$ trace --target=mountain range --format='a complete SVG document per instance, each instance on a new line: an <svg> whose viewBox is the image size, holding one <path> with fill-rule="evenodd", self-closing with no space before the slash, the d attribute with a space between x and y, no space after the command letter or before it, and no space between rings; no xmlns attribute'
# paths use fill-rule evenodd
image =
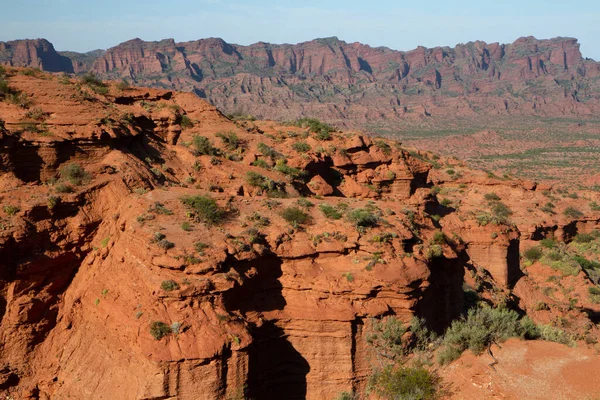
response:
<svg viewBox="0 0 600 400"><path fill-rule="evenodd" d="M93 72L104 78L126 80L137 85L194 92L227 113L250 114L262 119L288 120L304 116L316 117L339 126L386 132L402 129L397 125L410 126L434 125L463 118L502 118L506 116L541 116L590 118L600 110L600 63L583 57L577 39L560 37L547 40L523 37L510 44L488 43L477 41L451 47L417 48L407 52L343 41L333 37L296 44L271 44L261 42L247 46L230 44L221 39L211 38L179 43L172 39L150 42L134 39L108 49L85 53L59 52L45 39L0 42L0 65L33 67L52 72L76 73Z"/></svg>

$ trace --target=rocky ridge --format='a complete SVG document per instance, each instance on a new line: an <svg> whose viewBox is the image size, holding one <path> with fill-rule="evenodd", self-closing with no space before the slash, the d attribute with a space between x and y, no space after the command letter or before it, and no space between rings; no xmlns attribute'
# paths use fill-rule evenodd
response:
<svg viewBox="0 0 600 400"><path fill-rule="evenodd" d="M543 323L561 323L574 335L591 343L597 338L599 305L586 293L595 283L582 267L555 280L564 288L560 295L547 294L547 277L557 274L537 261L527 265L520 253L548 238L567 243L598 228L597 192L582 192L576 197L531 182L504 178L471 169L454 159L440 159L430 153L405 150L397 143L353 133L324 133L268 121L232 121L194 94L81 81L31 70L8 68L5 79L19 102L0 101L2 158L0 182L2 203L0 334L2 338L0 388L16 398L111 398L186 399L247 397L256 398L333 398L343 391L363 392L371 367L364 338L371 319L392 314L407 322L414 314L425 318L431 329L441 332L464 311L464 284L473 286L487 302L512 304ZM221 221L202 219L201 208L190 207L190 195L214 198ZM510 210L510 219L497 219L495 208L501 200ZM290 209L307 220L284 218ZM543 210L551 195L552 213Z"/></svg>

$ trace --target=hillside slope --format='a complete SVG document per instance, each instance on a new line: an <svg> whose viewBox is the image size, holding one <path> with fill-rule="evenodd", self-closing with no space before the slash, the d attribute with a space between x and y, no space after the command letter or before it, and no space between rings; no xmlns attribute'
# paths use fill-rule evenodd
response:
<svg viewBox="0 0 600 400"><path fill-rule="evenodd" d="M414 315L425 319L428 328L441 334L476 298L480 304L513 308L564 335L564 342L589 347L598 341L600 306L596 293L600 277L599 196L597 192L566 193L533 182L501 178L425 152L408 151L395 142L329 130L280 125L273 121L234 122L194 94L123 86L91 80L84 81L27 69L8 68L3 74L1 99L0 248L0 390L10 397L27 399L86 398L195 399L257 398L264 399L333 399L343 392L363 393L373 367L367 338L374 320L390 315L407 324ZM578 393L593 393L599 388L573 381ZM530 248L538 249L540 257L526 256ZM572 362L566 345L550 344L559 347Z"/></svg>

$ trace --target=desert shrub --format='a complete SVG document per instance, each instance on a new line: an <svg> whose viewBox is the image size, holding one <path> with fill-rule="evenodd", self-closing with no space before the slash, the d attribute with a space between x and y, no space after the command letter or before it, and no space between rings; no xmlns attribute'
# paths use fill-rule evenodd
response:
<svg viewBox="0 0 600 400"><path fill-rule="evenodd" d="M163 322L159 321L154 321L150 326L150 333L154 338L155 340L159 340L168 335L172 333L171 327L167 324Z"/></svg>
<svg viewBox="0 0 600 400"><path fill-rule="evenodd" d="M268 157L272 159L278 159L282 157L282 155L272 148L265 144L261 142L257 144L257 149L263 156Z"/></svg>
<svg viewBox="0 0 600 400"><path fill-rule="evenodd" d="M192 225L188 222L186 221L181 224L182 231L183 230L187 232L188 232L192 230Z"/></svg>
<svg viewBox="0 0 600 400"><path fill-rule="evenodd" d="M499 221L503 221L503 223L506 223L507 219L512 215L512 212L508 206L501 202L496 202L492 207L492 213Z"/></svg>
<svg viewBox="0 0 600 400"><path fill-rule="evenodd" d="M314 203L313 203L309 200L303 197L300 197L296 202L299 206L304 208L307 209L314 207Z"/></svg>
<svg viewBox="0 0 600 400"><path fill-rule="evenodd" d="M299 141L292 144L292 148L297 152L300 153L305 153L311 150L311 146L307 143L303 141Z"/></svg>
<svg viewBox="0 0 600 400"><path fill-rule="evenodd" d="M196 219L209 225L220 223L226 217L226 212L218 206L215 200L207 196L197 195L195 196L186 196L181 198L182 203L194 211Z"/></svg>
<svg viewBox="0 0 600 400"><path fill-rule="evenodd" d="M166 280L161 282L161 289L168 292L176 290L178 290L180 287L178 283L172 280Z"/></svg>
<svg viewBox="0 0 600 400"><path fill-rule="evenodd" d="M128 90L130 87L129 83L126 79L122 79L122 80L118 82L116 86L118 90L123 91Z"/></svg>
<svg viewBox="0 0 600 400"><path fill-rule="evenodd" d="M391 153L392 151L391 146L384 141L382 140L376 140L374 144L378 148L386 155L392 154Z"/></svg>
<svg viewBox="0 0 600 400"><path fill-rule="evenodd" d="M61 178L71 183L71 184L79 186L89 179L89 175L79 164L73 163L72 164L68 164L60 168L59 173Z"/></svg>
<svg viewBox="0 0 600 400"><path fill-rule="evenodd" d="M459 320L455 320L445 333L443 343L444 348L441 353L439 361L442 363L447 363L452 361L451 356L459 356L464 351L469 349L476 354L481 354L486 347L493 342L501 342L511 337L522 337L524 334L524 329L519 320L519 315L514 311L502 308L498 308L483 307L481 308L473 308L468 311L467 317Z"/></svg>
<svg viewBox="0 0 600 400"><path fill-rule="evenodd" d="M560 328L548 325L539 325L537 327L539 334L538 338L542 340L564 344L569 345L573 345L573 340L570 335Z"/></svg>
<svg viewBox="0 0 600 400"><path fill-rule="evenodd" d="M307 223L309 220L309 215L297 207L287 207L282 211L281 216L285 220L293 226L298 226Z"/></svg>
<svg viewBox="0 0 600 400"><path fill-rule="evenodd" d="M439 231L436 231L434 234L431 242L434 244L444 244L446 241L446 237L443 232Z"/></svg>
<svg viewBox="0 0 600 400"><path fill-rule="evenodd" d="M597 235L584 233L578 233L573 239L574 242L579 243L588 243L594 241L597 237Z"/></svg>
<svg viewBox="0 0 600 400"><path fill-rule="evenodd" d="M347 217L348 219L355 227L360 228L372 227L377 226L379 221L379 217L371 210L366 208L359 208L348 212Z"/></svg>
<svg viewBox="0 0 600 400"><path fill-rule="evenodd" d="M28 111L25 115L25 117L33 120L40 121L46 118L47 114L40 108L35 108L33 109Z"/></svg>
<svg viewBox="0 0 600 400"><path fill-rule="evenodd" d="M313 118L300 118L291 124L304 128L308 128L314 133L326 135L336 130L335 128L322 122L317 119ZM329 140L327 139L319 139L322 140Z"/></svg>
<svg viewBox="0 0 600 400"><path fill-rule="evenodd" d="M596 286L594 286L588 288L589 298L590 296L590 301L595 304L596 304L600 303L600 287Z"/></svg>
<svg viewBox="0 0 600 400"><path fill-rule="evenodd" d="M540 241L540 245L545 248L550 249L552 249L556 247L556 245L557 245L555 240L549 238L545 238Z"/></svg>
<svg viewBox="0 0 600 400"><path fill-rule="evenodd" d="M542 257L543 253L543 250L538 246L533 246L523 252L523 256L528 260L532 262L538 261Z"/></svg>
<svg viewBox="0 0 600 400"><path fill-rule="evenodd" d="M161 215L173 215L173 212L169 209L162 203L158 202L153 202L155 203L148 208L148 212Z"/></svg>
<svg viewBox="0 0 600 400"><path fill-rule="evenodd" d="M500 201L501 199L496 193L492 192L488 193L487 192L484 196L485 200L490 201Z"/></svg>
<svg viewBox="0 0 600 400"><path fill-rule="evenodd" d="M220 132L216 133L216 136L221 139L221 140L223 144L228 150L232 151L237 149L241 144L241 142L236 133L232 131L227 131L229 132Z"/></svg>
<svg viewBox="0 0 600 400"><path fill-rule="evenodd" d="M258 173L251 171L250 171L246 173L245 179L248 184L254 187L256 187L260 188L264 190L268 190L270 185L271 179L268 178Z"/></svg>
<svg viewBox="0 0 600 400"><path fill-rule="evenodd" d="M582 218L584 215L581 211L573 207L569 206L563 211L563 215L565 215L567 217L574 219Z"/></svg>
<svg viewBox="0 0 600 400"><path fill-rule="evenodd" d="M83 84L97 86L102 86L104 85L103 81L92 72L90 72L85 74L81 77L81 81Z"/></svg>
<svg viewBox="0 0 600 400"><path fill-rule="evenodd" d="M254 166L261 167L259 168L269 169L269 164L263 159L258 159L254 161L253 160L252 165Z"/></svg>
<svg viewBox="0 0 600 400"><path fill-rule="evenodd" d="M307 172L303 170L289 166L285 159L281 159L276 162L274 169L275 170L294 179L302 179L307 177Z"/></svg>
<svg viewBox="0 0 600 400"><path fill-rule="evenodd" d="M192 146L196 155L209 155L214 156L218 155L218 151L212 145L209 139L203 136L197 135L192 138Z"/></svg>
<svg viewBox="0 0 600 400"><path fill-rule="evenodd" d="M53 209L59 204L61 200L60 197L51 195L48 197L47 204L47 205L49 209Z"/></svg>
<svg viewBox="0 0 600 400"><path fill-rule="evenodd" d="M55 185L55 191L58 193L73 193L74 191L74 189L70 186L66 184L62 183Z"/></svg>
<svg viewBox="0 0 600 400"><path fill-rule="evenodd" d="M452 202L449 198L445 198L440 201L440 205L444 206L445 207L449 207L452 203Z"/></svg>
<svg viewBox="0 0 600 400"><path fill-rule="evenodd" d="M3 210L7 215L12 216L16 215L20 210L21 209L17 206L9 205L5 205L3 206Z"/></svg>
<svg viewBox="0 0 600 400"><path fill-rule="evenodd" d="M439 391L441 379L434 373L421 366L388 366L380 370L375 371L369 379L368 387L368 391L374 393L382 399L397 400L430 400L439 398Z"/></svg>
<svg viewBox="0 0 600 400"><path fill-rule="evenodd" d="M425 255L428 260L431 260L435 258L439 258L443 256L443 247L439 244L430 244L427 248Z"/></svg>
<svg viewBox="0 0 600 400"><path fill-rule="evenodd" d="M204 250L205 250L210 247L208 244L201 242L196 242L195 244L194 242L194 247L195 251L199 253L201 256L204 255Z"/></svg>
<svg viewBox="0 0 600 400"><path fill-rule="evenodd" d="M337 207L327 204L321 204L320 203L319 208L326 218L336 220L342 218L343 214Z"/></svg>
<svg viewBox="0 0 600 400"><path fill-rule="evenodd" d="M186 115L179 115L176 120L176 121L181 127L181 128L185 130L186 129L192 128L194 125L191 119Z"/></svg>
<svg viewBox="0 0 600 400"><path fill-rule="evenodd" d="M378 355L386 359L394 361L399 359L406 354L405 347L403 343L402 338L407 331L407 329L402 322L392 315L379 320L373 319L371 326L366 336L366 342Z"/></svg>
<svg viewBox="0 0 600 400"><path fill-rule="evenodd" d="M589 206L592 211L600 211L600 206L597 202L593 201L589 203Z"/></svg>

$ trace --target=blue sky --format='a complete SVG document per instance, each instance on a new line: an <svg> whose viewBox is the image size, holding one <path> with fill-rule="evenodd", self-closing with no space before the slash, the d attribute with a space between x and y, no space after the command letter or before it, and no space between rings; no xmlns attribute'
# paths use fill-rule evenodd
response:
<svg viewBox="0 0 600 400"><path fill-rule="evenodd" d="M403 2L388 0L375 1L329 0L314 1L264 0L237 1L213 0L172 0L168 1L136 0L0 0L2 12L0 16L0 40L43 37L53 42L58 50L86 51L114 46L121 42L137 37L147 40L170 38L181 41L210 37L220 37L231 43L248 44L260 41L276 43L296 43L320 37L336 36L348 42L359 41L374 46L385 46L400 50L408 50L420 45L431 47L439 45L453 45L474 40L505 43L514 41L518 37L531 35L541 39L562 36L576 37L580 41L583 55L600 61L600 1L584 0L563 1L551 0L466 1L438 0Z"/></svg>

